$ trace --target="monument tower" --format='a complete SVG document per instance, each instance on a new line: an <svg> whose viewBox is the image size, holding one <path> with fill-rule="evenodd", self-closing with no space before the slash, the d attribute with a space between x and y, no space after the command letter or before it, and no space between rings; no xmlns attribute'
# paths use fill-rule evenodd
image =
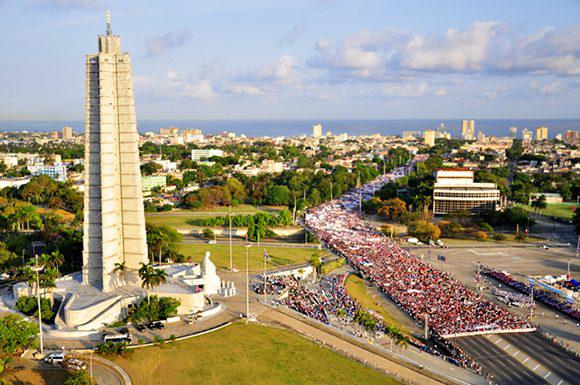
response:
<svg viewBox="0 0 580 385"><path fill-rule="evenodd" d="M110 16L108 10L106 34L98 36L98 53L86 56L86 103L84 221L82 281L106 293L121 285L140 285L138 270L142 262L148 262L138 143L132 79L131 59L129 53L122 53L120 37L111 33Z"/></svg>

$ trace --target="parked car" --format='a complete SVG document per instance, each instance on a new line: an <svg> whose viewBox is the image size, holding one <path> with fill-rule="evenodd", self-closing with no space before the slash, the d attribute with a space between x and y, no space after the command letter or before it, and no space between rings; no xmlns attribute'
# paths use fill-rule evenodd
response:
<svg viewBox="0 0 580 385"><path fill-rule="evenodd" d="M77 370L75 371L86 370L87 366L85 362L79 359L75 358L72 358L68 360L63 362L63 367L70 370Z"/></svg>
<svg viewBox="0 0 580 385"><path fill-rule="evenodd" d="M135 326L136 329L140 332L145 332L146 330L146 329L145 325L141 323L137 323Z"/></svg>
<svg viewBox="0 0 580 385"><path fill-rule="evenodd" d="M51 364L59 364L63 362L65 358L65 353L61 351L57 351L49 354L44 358L44 362Z"/></svg>
<svg viewBox="0 0 580 385"><path fill-rule="evenodd" d="M152 321L148 323L147 327L151 330L165 329L164 328L164 326L162 322L158 321Z"/></svg>
<svg viewBox="0 0 580 385"><path fill-rule="evenodd" d="M209 244L217 244L217 241L212 239L213 240L209 240L208 243Z"/></svg>

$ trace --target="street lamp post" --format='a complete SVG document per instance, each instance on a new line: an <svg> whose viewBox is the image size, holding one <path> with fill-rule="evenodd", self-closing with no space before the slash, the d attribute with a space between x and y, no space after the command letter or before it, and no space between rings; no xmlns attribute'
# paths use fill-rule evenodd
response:
<svg viewBox="0 0 580 385"><path fill-rule="evenodd" d="M40 350L42 356L44 353L43 337L42 322L41 306L40 287L39 272L44 268L38 264L38 257L39 256L35 255L35 266L31 268L36 274L36 286L37 296L38 316L39 336Z"/></svg>
<svg viewBox="0 0 580 385"><path fill-rule="evenodd" d="M246 238L246 241L244 245L245 249L246 274L246 317L248 320L250 315L249 306L249 294L250 296L249 289L249 255L248 257L249 251L250 246L251 248L251 244Z"/></svg>
<svg viewBox="0 0 580 385"><path fill-rule="evenodd" d="M232 217L231 204L229 207L228 217L229 219L229 270L231 271L233 270L232 243Z"/></svg>

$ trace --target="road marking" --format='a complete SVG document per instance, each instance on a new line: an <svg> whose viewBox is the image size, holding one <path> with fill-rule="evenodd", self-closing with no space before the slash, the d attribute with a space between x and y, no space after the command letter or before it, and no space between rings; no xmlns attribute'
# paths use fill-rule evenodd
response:
<svg viewBox="0 0 580 385"><path fill-rule="evenodd" d="M525 357L527 358L522 362L525 363L529 360L529 357Z"/></svg>
<svg viewBox="0 0 580 385"><path fill-rule="evenodd" d="M563 381L564 380L560 380L556 385L561 385Z"/></svg>
<svg viewBox="0 0 580 385"><path fill-rule="evenodd" d="M499 338L495 341L496 344L500 344L498 343L502 340Z"/></svg>
<svg viewBox="0 0 580 385"><path fill-rule="evenodd" d="M503 348L505 349L503 350L507 350L510 346L511 348L511 344L509 344Z"/></svg>
<svg viewBox="0 0 580 385"><path fill-rule="evenodd" d="M537 365L533 368L533 371L537 371L536 370L540 365L539 364Z"/></svg>
<svg viewBox="0 0 580 385"><path fill-rule="evenodd" d="M517 351L513 354L512 353L512 357L515 357L519 352L519 350Z"/></svg>
<svg viewBox="0 0 580 385"><path fill-rule="evenodd" d="M542 378L546 379L551 373L552 372L549 372Z"/></svg>

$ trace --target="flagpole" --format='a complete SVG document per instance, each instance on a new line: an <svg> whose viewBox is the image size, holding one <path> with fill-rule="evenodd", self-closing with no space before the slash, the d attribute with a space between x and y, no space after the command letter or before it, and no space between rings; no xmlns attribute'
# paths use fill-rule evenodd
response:
<svg viewBox="0 0 580 385"><path fill-rule="evenodd" d="M231 204L229 207L228 217L229 219L229 268L230 272L233 271L233 267L232 248L232 217Z"/></svg>
<svg viewBox="0 0 580 385"><path fill-rule="evenodd" d="M252 245L248 242L247 238L247 234L246 237L245 249L246 269L246 318L249 319L249 264L248 259L249 247Z"/></svg>
<svg viewBox="0 0 580 385"><path fill-rule="evenodd" d="M267 269L267 264L266 251L264 248L264 302L266 305L267 301L267 277L266 273Z"/></svg>

